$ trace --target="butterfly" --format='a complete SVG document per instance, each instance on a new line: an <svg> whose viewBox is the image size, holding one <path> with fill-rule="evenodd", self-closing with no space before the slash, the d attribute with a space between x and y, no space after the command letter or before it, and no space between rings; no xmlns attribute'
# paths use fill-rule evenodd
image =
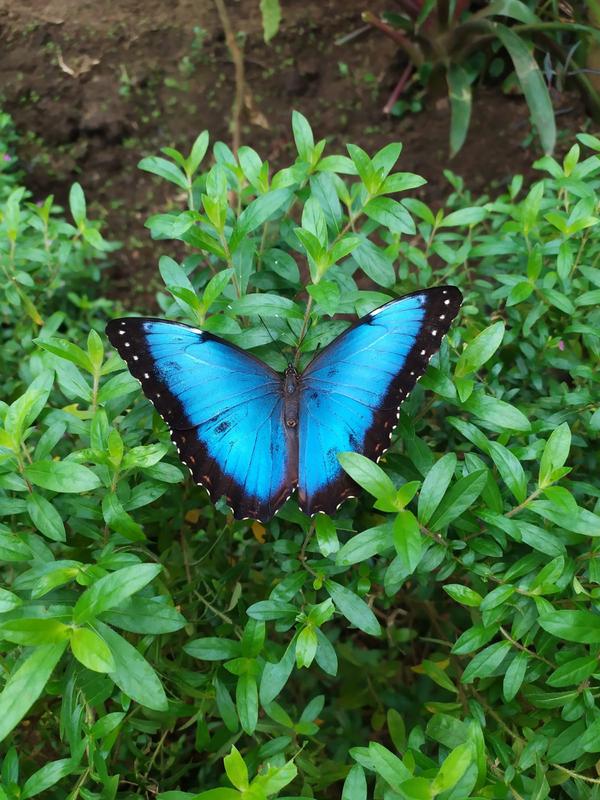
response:
<svg viewBox="0 0 600 800"><path fill-rule="evenodd" d="M181 323L152 318L118 318L107 323L107 335L168 426L182 462L187 465L195 481L207 489L213 502L223 495L236 517L268 521L295 490L303 512L333 514L344 500L358 491L355 482L343 471L336 455L344 451L354 451L376 460L386 451L399 416L399 407L423 373L460 307L463 298L457 287L445 286L415 292L387 303L362 317L319 352L301 374L291 364L282 375L249 353L208 332Z"/></svg>

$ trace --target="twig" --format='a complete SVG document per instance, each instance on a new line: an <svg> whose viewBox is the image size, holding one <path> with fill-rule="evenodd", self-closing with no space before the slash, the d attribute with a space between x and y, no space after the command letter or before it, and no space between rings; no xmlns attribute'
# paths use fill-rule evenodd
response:
<svg viewBox="0 0 600 800"><path fill-rule="evenodd" d="M237 155L241 140L241 116L244 103L245 87L245 74L243 54L237 43L224 0L214 0L222 25L226 41L235 69L235 92L232 113L231 127L232 131L232 151Z"/></svg>
<svg viewBox="0 0 600 800"><path fill-rule="evenodd" d="M383 109L383 114L390 114L394 106L405 87L413 71L413 66L410 62L405 68L400 78Z"/></svg>

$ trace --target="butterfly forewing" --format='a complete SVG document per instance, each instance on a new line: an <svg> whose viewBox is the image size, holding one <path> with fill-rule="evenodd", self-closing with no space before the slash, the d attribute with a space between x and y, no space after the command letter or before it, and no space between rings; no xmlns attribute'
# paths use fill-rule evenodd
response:
<svg viewBox="0 0 600 800"><path fill-rule="evenodd" d="M179 323L147 318L126 318L111 321L106 329L110 340L127 363L132 374L140 380L144 392L167 423L181 459L189 468L195 481L205 486L214 501L223 495L238 518L248 517L265 520L271 517L289 495L295 484L296 449L291 432L284 430L282 384L280 376L260 361L242 350L212 335Z"/></svg>
<svg viewBox="0 0 600 800"><path fill-rule="evenodd" d="M379 458L388 446L398 417L399 407L425 370L430 358L439 348L441 340L459 310L462 298L458 288L447 286L413 293L384 305L362 318L318 354L302 375L299 428L299 502L303 511L310 514L318 512L333 513L341 502L357 490L356 485L342 469L337 458L338 452L355 451L373 459Z"/></svg>

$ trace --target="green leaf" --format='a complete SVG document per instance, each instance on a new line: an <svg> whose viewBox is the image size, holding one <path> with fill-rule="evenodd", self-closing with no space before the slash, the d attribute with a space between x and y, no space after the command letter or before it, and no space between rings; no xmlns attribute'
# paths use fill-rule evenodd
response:
<svg viewBox="0 0 600 800"><path fill-rule="evenodd" d="M227 689L224 684L215 677L213 681L215 689L215 697L218 711L226 727L230 732L235 733L238 729L238 719L235 706Z"/></svg>
<svg viewBox="0 0 600 800"><path fill-rule="evenodd" d="M469 587L459 584L447 584L442 587L447 593L453 599L462 604L471 607L479 607L482 600L482 598L480 594Z"/></svg>
<svg viewBox="0 0 600 800"><path fill-rule="evenodd" d="M57 643L67 640L70 634L70 627L56 619L46 617L42 618L17 618L3 622L0 626L0 634L3 639L23 645L43 645L51 643Z"/></svg>
<svg viewBox="0 0 600 800"><path fill-rule="evenodd" d="M241 792L245 791L249 785L249 781L248 770L241 755L235 746L236 745L232 745L230 753L224 757L223 762L226 774L233 786Z"/></svg>
<svg viewBox="0 0 600 800"><path fill-rule="evenodd" d="M547 680L548 685L557 688L561 688L569 686L575 686L581 683L598 670L598 660L596 656L583 656L583 657L572 659L560 666L551 673Z"/></svg>
<svg viewBox="0 0 600 800"><path fill-rule="evenodd" d="M458 480L447 492L432 518L429 527L434 531L438 531L446 526L473 505L483 490L487 480L487 469L477 470Z"/></svg>
<svg viewBox="0 0 600 800"><path fill-rule="evenodd" d="M327 558L337 552L340 547L335 524L330 517L322 513L320 513L314 516L314 521L319 549L322 555Z"/></svg>
<svg viewBox="0 0 600 800"><path fill-rule="evenodd" d="M205 637L189 641L183 648L185 652L195 658L206 661L214 661L225 660L241 656L241 646L239 641L232 640L218 637Z"/></svg>
<svg viewBox="0 0 600 800"><path fill-rule="evenodd" d="M364 771L361 765L356 763L350 770L347 775L343 786L341 800L367 800L367 784Z"/></svg>
<svg viewBox="0 0 600 800"><path fill-rule="evenodd" d="M492 28L510 55L541 142L544 151L547 155L553 152L556 140L556 127L553 107L544 78L524 39L507 26L494 22Z"/></svg>
<svg viewBox="0 0 600 800"><path fill-rule="evenodd" d="M4 740L26 714L41 694L53 671L61 657L67 644L66 640L58 643L45 645L36 648L10 675L0 695L0 741Z"/></svg>
<svg viewBox="0 0 600 800"><path fill-rule="evenodd" d="M73 612L74 621L78 624L82 624L125 601L126 599L140 590L156 577L162 571L162 564L137 564L132 566L122 568L99 579L82 594L75 605Z"/></svg>
<svg viewBox="0 0 600 800"><path fill-rule="evenodd" d="M463 208L453 212L444 217L438 224L439 228L469 225L474 225L484 220L488 214L484 208L477 206Z"/></svg>
<svg viewBox="0 0 600 800"><path fill-rule="evenodd" d="M523 682L529 658L528 654L521 651L515 655L515 657L506 670L503 681L503 695L506 702L511 702L518 692Z"/></svg>
<svg viewBox="0 0 600 800"><path fill-rule="evenodd" d="M410 778L411 776L409 771L398 757L385 747L377 742L371 741L369 744L368 752L376 771L393 789L397 789L401 782Z"/></svg>
<svg viewBox="0 0 600 800"><path fill-rule="evenodd" d="M440 767L437 774L434 778L431 785L431 790L432 794L437 794L450 789L457 784L473 760L473 751L470 743L465 743L460 745L450 752Z"/></svg>
<svg viewBox="0 0 600 800"><path fill-rule="evenodd" d="M345 566L361 562L392 547L393 543L392 538L392 529L390 525L386 523L363 531L355 535L343 545L336 555L336 563Z"/></svg>
<svg viewBox="0 0 600 800"><path fill-rule="evenodd" d="M165 711L168 705L166 696L157 674L136 648L106 625L96 620L94 624L97 631L107 644L109 648L115 663L115 669L110 674L111 679L124 693L143 706L158 711Z"/></svg>
<svg viewBox="0 0 600 800"><path fill-rule="evenodd" d="M263 224L286 204L290 201L292 194L291 190L287 188L281 188L279 189L274 189L265 194L258 197L249 204L240 215L231 240L230 245L232 249L236 249L242 238Z"/></svg>
<svg viewBox="0 0 600 800"><path fill-rule="evenodd" d="M29 464L25 467L24 473L27 479L33 484L52 491L66 493L83 493L97 488L102 484L97 475L88 468L80 464L70 461L42 461Z"/></svg>
<svg viewBox="0 0 600 800"><path fill-rule="evenodd" d="M472 103L471 85L469 75L465 69L458 64L451 64L446 72L451 110L450 143L450 157L456 155L462 147L466 138L470 122Z"/></svg>
<svg viewBox="0 0 600 800"><path fill-rule="evenodd" d="M314 659L316 654L318 642L316 633L314 627L310 626L306 626L300 632L296 641L296 649L295 653L296 659L296 664L299 669L303 667L309 667Z"/></svg>
<svg viewBox="0 0 600 800"><path fill-rule="evenodd" d="M69 194L69 205L72 216L75 222L76 226L81 227L85 223L87 214L85 197L81 185L76 181L71 187Z"/></svg>
<svg viewBox="0 0 600 800"><path fill-rule="evenodd" d="M374 636L379 636L381 633L381 628L374 614L367 604L353 592L347 588L331 580L325 580L325 587L339 612L343 614L349 621L361 630Z"/></svg>
<svg viewBox="0 0 600 800"><path fill-rule="evenodd" d="M19 796L21 800L26 800L44 792L56 784L63 778L72 773L78 768L78 761L74 758L66 758L49 762L35 772L28 778L23 786Z"/></svg>
<svg viewBox="0 0 600 800"><path fill-rule="evenodd" d="M142 159L138 164L138 168L156 175L170 182L187 191L189 187L188 180L183 172L173 163L161 157L152 156Z"/></svg>
<svg viewBox="0 0 600 800"><path fill-rule="evenodd" d="M232 310L236 315L245 316L279 317L286 318L302 318L303 314L299 306L291 300L287 298L273 294L261 293L247 295L231 303Z"/></svg>
<svg viewBox="0 0 600 800"><path fill-rule="evenodd" d="M417 520L412 512L408 511L401 511L396 516L393 527L393 543L399 558L400 558L408 574L412 574L417 567L421 559L423 549L422 544L421 534Z"/></svg>
<svg viewBox="0 0 600 800"><path fill-rule="evenodd" d="M564 422L554 430L548 439L541 457L538 482L541 487L546 486L553 482L553 472L564 465L568 457L571 444L571 434L568 423Z"/></svg>
<svg viewBox="0 0 600 800"><path fill-rule="evenodd" d="M457 462L455 453L447 453L433 465L427 474L420 491L418 503L418 518L421 523L426 526L439 505L453 477Z"/></svg>
<svg viewBox="0 0 600 800"><path fill-rule="evenodd" d="M600 644L600 616L585 610L564 610L558 611L554 611L540 615L539 624L545 631L560 639L588 644Z"/></svg>
<svg viewBox="0 0 600 800"><path fill-rule="evenodd" d="M389 287L393 286L396 278L393 262L386 256L385 252L369 240L364 240L360 245L353 250L352 257L367 276L380 286Z"/></svg>
<svg viewBox="0 0 600 800"><path fill-rule="evenodd" d="M498 321L484 330L469 343L460 356L456 366L455 373L457 377L463 377L476 371L491 358L501 344L505 330L504 322Z"/></svg>
<svg viewBox="0 0 600 800"><path fill-rule="evenodd" d="M66 541L66 535L63 521L59 513L50 502L36 492L30 492L27 497L27 510L32 522L35 526L43 535L52 540L62 542Z"/></svg>
<svg viewBox="0 0 600 800"><path fill-rule="evenodd" d="M109 648L106 643L99 635L89 628L74 628L71 633L70 641L73 654L84 666L93 671L103 673L113 672L116 666Z"/></svg>
<svg viewBox="0 0 600 800"><path fill-rule="evenodd" d="M209 142L209 134L207 130L203 130L197 137L192 147L188 160L188 167L190 174L194 174L197 170L206 153Z"/></svg>
<svg viewBox="0 0 600 800"><path fill-rule="evenodd" d="M531 422L518 408L502 400L486 395L482 392L474 392L463 405L465 409L472 413L480 419L486 422L489 427L500 432L509 431L528 432L531 428Z"/></svg>
<svg viewBox="0 0 600 800"><path fill-rule="evenodd" d="M260 701L263 706L269 705L280 693L287 682L294 666L295 660L295 639L293 639L288 646L282 658L277 663L266 662L263 671L260 686Z"/></svg>
<svg viewBox="0 0 600 800"><path fill-rule="evenodd" d="M364 213L371 219L385 227L393 233L402 234L413 235L416 230L414 222L408 211L400 202L387 197L380 196L373 199L366 204L363 209Z"/></svg>
<svg viewBox="0 0 600 800"><path fill-rule="evenodd" d="M302 160L311 163L312 157L314 146L314 139L312 130L307 118L295 109L292 113L292 128L294 139L299 156Z"/></svg>
<svg viewBox="0 0 600 800"><path fill-rule="evenodd" d="M507 448L498 442L488 441L488 451L504 482L519 504L526 500L527 492L527 480L523 469L519 461L513 453Z"/></svg>
<svg viewBox="0 0 600 800"><path fill-rule="evenodd" d="M236 706L242 728L248 735L252 735L255 731L258 720L258 693L256 679L253 675L246 673L239 676L236 687Z"/></svg>
<svg viewBox="0 0 600 800"><path fill-rule="evenodd" d="M462 675L461 679L463 683L471 683L477 678L484 678L489 676L495 672L502 663L512 648L508 641L501 641L487 647L475 656L467 665Z"/></svg>
<svg viewBox="0 0 600 800"><path fill-rule="evenodd" d="M336 455L342 467L350 476L357 483L365 489L378 500L377 507L382 510L391 511L396 509L395 500L396 490L394 485L382 468L366 457L356 452L341 452Z"/></svg>

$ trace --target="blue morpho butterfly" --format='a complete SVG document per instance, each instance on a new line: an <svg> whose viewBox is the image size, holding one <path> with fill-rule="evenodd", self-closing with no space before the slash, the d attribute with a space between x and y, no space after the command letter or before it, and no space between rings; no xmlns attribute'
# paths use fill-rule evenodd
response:
<svg viewBox="0 0 600 800"><path fill-rule="evenodd" d="M357 486L341 467L336 455L342 451L354 451L376 460L386 451L399 415L399 407L426 368L461 305L462 295L456 287L446 286L412 293L389 302L365 315L319 352L300 375L292 365L281 375L249 353L212 334L184 324L151 318L122 318L108 322L107 335L169 427L181 459L188 466L195 481L207 489L213 501L224 495L236 518L270 519L296 488L301 509L308 514L334 512L344 500L356 492Z"/></svg>

